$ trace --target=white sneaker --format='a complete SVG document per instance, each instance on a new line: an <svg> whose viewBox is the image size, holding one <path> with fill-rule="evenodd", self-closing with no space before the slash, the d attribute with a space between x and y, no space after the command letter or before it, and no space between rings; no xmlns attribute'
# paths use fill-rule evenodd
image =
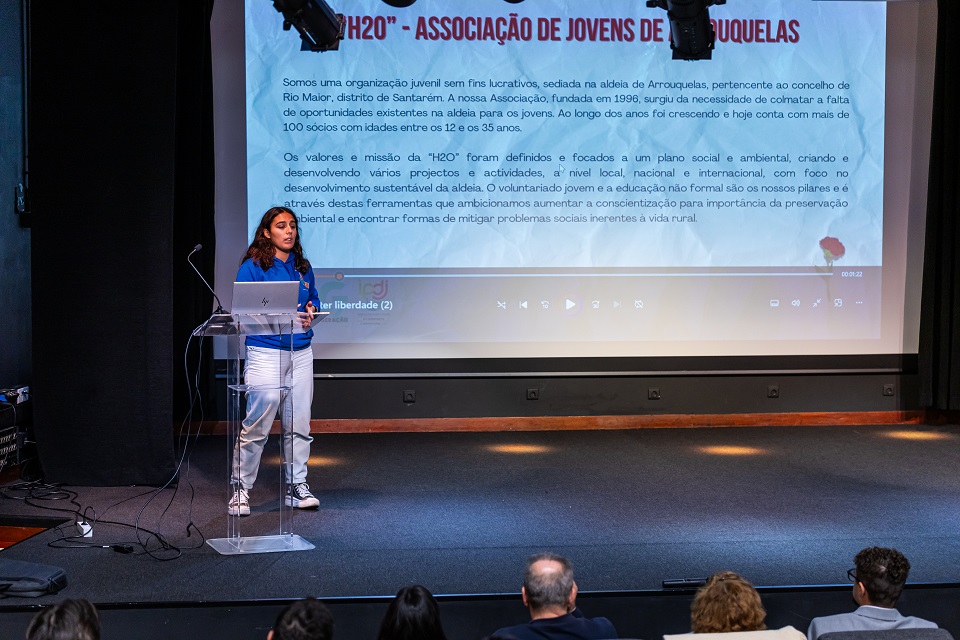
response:
<svg viewBox="0 0 960 640"><path fill-rule="evenodd" d="M319 507L319 500L310 492L309 485L305 482L288 486L285 501L287 506L303 509Z"/></svg>
<svg viewBox="0 0 960 640"><path fill-rule="evenodd" d="M228 515L233 516L245 516L251 514L249 503L248 490L241 488L235 489L235 491L231 499L228 504Z"/></svg>

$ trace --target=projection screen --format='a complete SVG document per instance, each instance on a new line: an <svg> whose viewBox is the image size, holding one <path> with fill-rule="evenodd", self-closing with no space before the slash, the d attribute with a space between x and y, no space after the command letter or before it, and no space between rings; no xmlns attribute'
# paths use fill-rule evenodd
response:
<svg viewBox="0 0 960 640"><path fill-rule="evenodd" d="M216 4L214 25L217 168L217 290L224 299L251 234L266 208L285 204L299 216L301 239L329 317L316 329L314 355L327 360L561 360L576 369L577 360L733 356L818 356L916 354L936 9L933 2L731 0L708 9L718 38L710 60L672 60L667 12L634 0L500 0L332 1L346 17L345 37L336 52L301 51L301 41L268 0Z"/></svg>

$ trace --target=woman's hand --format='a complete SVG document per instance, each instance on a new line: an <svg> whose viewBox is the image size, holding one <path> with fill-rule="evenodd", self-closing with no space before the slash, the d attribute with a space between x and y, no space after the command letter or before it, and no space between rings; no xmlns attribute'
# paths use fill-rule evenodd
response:
<svg viewBox="0 0 960 640"><path fill-rule="evenodd" d="M301 315L303 329L309 329L311 325L316 313L317 313L317 309L312 302L308 302L305 308L305 310Z"/></svg>

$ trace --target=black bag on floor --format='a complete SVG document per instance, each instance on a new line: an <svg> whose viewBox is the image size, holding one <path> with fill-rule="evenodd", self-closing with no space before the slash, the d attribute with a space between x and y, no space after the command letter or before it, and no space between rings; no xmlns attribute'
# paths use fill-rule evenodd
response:
<svg viewBox="0 0 960 640"><path fill-rule="evenodd" d="M59 567L22 561L0 559L0 598L15 597L39 597L45 595L57 593L67 585L66 571Z"/></svg>

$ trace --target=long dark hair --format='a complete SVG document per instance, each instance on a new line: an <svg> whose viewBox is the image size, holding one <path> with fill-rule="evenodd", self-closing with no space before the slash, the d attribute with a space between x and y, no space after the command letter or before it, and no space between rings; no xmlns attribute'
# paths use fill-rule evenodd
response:
<svg viewBox="0 0 960 640"><path fill-rule="evenodd" d="M299 222L295 213L286 207L276 206L266 211L243 258L241 263L247 259L251 259L265 271L272 267L275 254L275 248L268 238L264 234L264 230L270 230L273 220L279 215L285 213L292 215L297 225L297 232L292 251L294 258L294 266L299 273L304 274L310 270L310 262L304 257L300 239Z"/></svg>
<svg viewBox="0 0 960 640"><path fill-rule="evenodd" d="M401 589L389 606L380 626L378 640L446 640L440 619L438 603L428 589L420 585L412 585Z"/></svg>

